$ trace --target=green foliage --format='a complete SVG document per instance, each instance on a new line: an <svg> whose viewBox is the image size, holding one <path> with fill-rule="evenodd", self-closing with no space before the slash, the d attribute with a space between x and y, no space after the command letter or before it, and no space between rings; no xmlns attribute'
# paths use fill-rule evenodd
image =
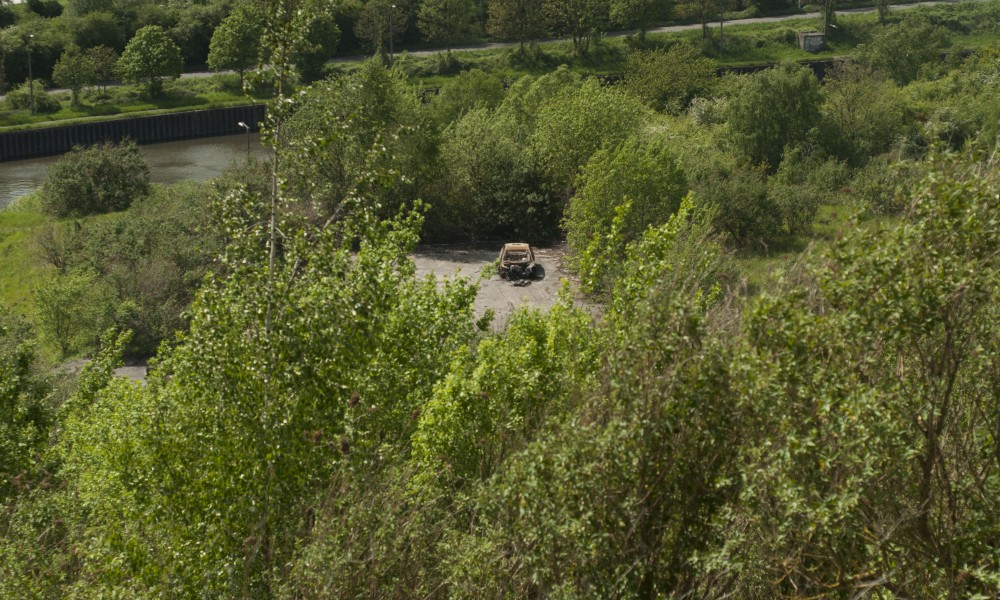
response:
<svg viewBox="0 0 1000 600"><path fill-rule="evenodd" d="M985 375L998 361L995 334L997 277L995 201L992 164L973 155L954 157L937 155L928 175L912 190L905 220L888 231L861 229L836 246L827 265L815 271L816 288L795 291L761 302L746 322L757 365L747 368L753 403L747 404L751 435L738 460L749 465L738 500L725 514L723 536L729 540L714 564L713 581L732 581L731 589L763 595L848 593L858 589L926 597L989 595L995 591L996 557L982 545L997 525L983 510L996 485L995 433L978 417L995 404L995 379ZM769 432L782 431L777 445ZM705 591L708 596L724 592L718 588Z"/></svg>
<svg viewBox="0 0 1000 600"><path fill-rule="evenodd" d="M502 81L496 76L478 69L474 69L461 73L444 84L436 95L431 99L429 109L439 123L443 126L458 120L464 113L474 108L495 108L504 99L504 86Z"/></svg>
<svg viewBox="0 0 1000 600"><path fill-rule="evenodd" d="M707 94L713 89L716 77L716 63L710 59L705 58L692 46L685 44L676 44L665 50L647 50L635 52L629 55L625 69L625 80L628 90L640 97L651 109L676 114L684 110L694 98Z"/></svg>
<svg viewBox="0 0 1000 600"><path fill-rule="evenodd" d="M179 48L160 26L148 25L138 30L135 35L128 43L118 63L119 72L126 82L139 83L144 85L147 93L151 96L159 95L162 91L163 77L175 78L180 75L183 64Z"/></svg>
<svg viewBox="0 0 1000 600"><path fill-rule="evenodd" d="M60 110L60 104L56 98L45 91L45 82L40 80L35 80L33 86L33 92L31 85L27 82L15 89L11 91L5 96L5 100L8 106L14 110L31 110L32 102L32 94L34 98L34 104L36 113L51 113Z"/></svg>
<svg viewBox="0 0 1000 600"><path fill-rule="evenodd" d="M784 220L781 209L769 195L767 178L762 168L743 165L710 153L686 161L686 170L699 203L714 210L716 228L729 236L730 240L738 245L765 248L785 237Z"/></svg>
<svg viewBox="0 0 1000 600"><path fill-rule="evenodd" d="M533 149L556 189L570 190L579 170L600 147L613 147L638 132L644 124L646 111L637 98L618 88L603 87L597 80L589 79L578 88L568 88L542 103L538 110L537 125L531 141Z"/></svg>
<svg viewBox="0 0 1000 600"><path fill-rule="evenodd" d="M609 19L611 23L630 29L635 28L639 30L639 42L645 41L646 32L650 25L656 22L665 20L673 9L670 4L658 2L654 0L610 0Z"/></svg>
<svg viewBox="0 0 1000 600"><path fill-rule="evenodd" d="M617 209L628 202L630 207L624 220L619 226L619 238L617 244L601 250L614 255L619 254L627 244L640 238L646 229L662 225L676 212L687 189L687 179L664 138L633 137L614 148L604 148L593 155L580 174L577 193L569 200L563 224L569 249L576 254L580 254L593 245L601 246L606 244ZM606 265L610 272L588 272L586 276L600 287L599 282L605 281L620 268L617 264Z"/></svg>
<svg viewBox="0 0 1000 600"><path fill-rule="evenodd" d="M783 63L774 68L761 71L741 80L736 90L731 93L727 105L727 122L734 147L744 156L755 163L766 165L772 172L780 163L786 146L804 142L809 131L819 122L821 98L819 84L812 72L805 67L792 63Z"/></svg>
<svg viewBox="0 0 1000 600"><path fill-rule="evenodd" d="M353 195L363 196L379 208L379 214L387 216L412 197L410 184L426 180L422 176L429 165L434 140L422 126L420 100L414 90L408 86L398 71L388 69L372 59L351 76L316 83L301 98L301 103L283 128L291 149L308 157L310 175L292 171L287 174L288 184L302 200L308 201L320 216L334 215L346 198ZM370 179L373 172L389 174L397 185L386 186ZM402 173L408 177L409 181L400 181Z"/></svg>
<svg viewBox="0 0 1000 600"><path fill-rule="evenodd" d="M441 164L448 176L449 187L445 191L445 202L436 208L431 232L441 235L437 230L447 227L451 233L466 237L490 239L512 236L521 239L543 239L555 237L560 213L559 202L545 190L542 174L516 137L517 126L510 117L485 109L472 109L444 132L441 150Z"/></svg>
<svg viewBox="0 0 1000 600"><path fill-rule="evenodd" d="M113 290L105 283L100 281L93 272L79 270L56 275L46 284L37 290L35 296L38 323L42 334L59 349L60 356L64 358L97 345L100 335L113 323L115 306Z"/></svg>
<svg viewBox="0 0 1000 600"><path fill-rule="evenodd" d="M508 457L517 452L552 420L558 420L578 396L595 385L594 370L598 365L598 340L591 330L592 324L589 315L572 305L567 289L561 303L547 316L526 309L515 313L502 335L479 342L474 354L464 352L457 355L448 374L435 388L434 396L422 411L418 427L413 437L413 458L419 469L412 486L416 493L428 494L445 486L463 486L486 480L498 470Z"/></svg>
<svg viewBox="0 0 1000 600"><path fill-rule="evenodd" d="M97 82L97 74L94 66L87 56L77 47L70 46L66 49L54 67L52 76L55 84L70 89L72 93L72 103L75 105L79 104L79 92L84 86L93 84Z"/></svg>
<svg viewBox="0 0 1000 600"><path fill-rule="evenodd" d="M259 52L259 45L261 30L261 18L248 6L240 5L216 28L212 36L207 62L208 66L213 69L231 69L240 74L241 86L245 72L256 65Z"/></svg>
<svg viewBox="0 0 1000 600"><path fill-rule="evenodd" d="M497 39L518 41L523 49L525 42L535 40L541 37L545 32L542 9L542 4L534 0L490 0L488 9L489 13L486 29L489 34Z"/></svg>
<svg viewBox="0 0 1000 600"><path fill-rule="evenodd" d="M557 35L571 38L576 55L586 55L590 48L591 41L601 32L606 30L609 18L610 0L542 0L541 6L549 31Z"/></svg>
<svg viewBox="0 0 1000 600"><path fill-rule="evenodd" d="M60 217L85 215L124 210L136 200L149 193L149 168L137 145L129 140L116 146L108 143L88 148L76 147L51 167L42 190L42 204L46 212Z"/></svg>
<svg viewBox="0 0 1000 600"><path fill-rule="evenodd" d="M46 438L52 418L51 409L46 402L49 391L48 383L40 375L37 367L32 329L25 320L0 307L0 500L6 501L12 494L21 491L17 487L27 483L28 476L27 472L32 466L34 454L40 450Z"/></svg>
<svg viewBox="0 0 1000 600"><path fill-rule="evenodd" d="M473 27L475 5L472 0L422 0L417 16L418 26L425 40L437 44L443 45L448 52L454 44L468 36Z"/></svg>
<svg viewBox="0 0 1000 600"><path fill-rule="evenodd" d="M324 74L323 67L335 52L340 39L340 33L334 14L336 9L331 3L324 0L314 0L313 4L304 8L298 17L305 20L294 25L302 34L290 56L302 80L307 83L320 79Z"/></svg>
<svg viewBox="0 0 1000 600"><path fill-rule="evenodd" d="M825 100L822 109L824 118L833 128L836 139L833 145L838 154L856 164L862 164L872 157L889 151L897 140L907 133L907 125L912 122L906 102L899 90L882 73L871 71L857 63L843 63L827 74L824 89Z"/></svg>
<svg viewBox="0 0 1000 600"><path fill-rule="evenodd" d="M371 0L363 5L358 16L355 27L355 33L358 38L366 43L368 47L382 53L388 53L390 46L390 34L393 44L399 44L407 28L409 4L395 3L390 0Z"/></svg>
<svg viewBox="0 0 1000 600"><path fill-rule="evenodd" d="M686 558L707 545L712 513L729 492L716 481L731 468L729 445L735 441L733 397L717 355L706 340L706 293L720 250L708 235L709 219L692 216L688 202L670 222L649 232L630 249L621 285L617 289L610 320L613 345L606 350L597 391L588 395L565 419L544 429L524 450L510 457L502 471L477 492L475 529L451 542L449 589L454 596L649 597L669 593L686 576Z"/></svg>
<svg viewBox="0 0 1000 600"><path fill-rule="evenodd" d="M899 85L904 85L916 79L922 66L940 60L940 52L950 45L950 39L946 31L933 26L929 21L921 17L909 15L897 23L888 25L876 31L870 42L859 46L857 52L857 60L874 70L885 71Z"/></svg>
<svg viewBox="0 0 1000 600"><path fill-rule="evenodd" d="M183 314L207 274L213 272L213 260L221 250L220 234L212 227L209 206L205 201L207 186L203 184L179 184L168 188L155 187L148 198L138 201L127 211L85 226L60 245L59 235L49 236L45 245L49 261L62 270L85 269L97 274L100 285L109 286L114 292L111 302L119 324L134 333L125 351L127 356L145 358L154 355L160 343L173 338L176 332L186 329L187 324Z"/></svg>

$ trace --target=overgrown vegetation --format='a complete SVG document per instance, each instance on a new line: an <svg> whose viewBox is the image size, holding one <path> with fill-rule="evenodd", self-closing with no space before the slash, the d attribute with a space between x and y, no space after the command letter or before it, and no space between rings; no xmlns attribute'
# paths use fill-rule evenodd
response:
<svg viewBox="0 0 1000 600"><path fill-rule="evenodd" d="M485 71L457 77L431 102L422 103L401 73L373 60L355 72L291 94L279 87L266 137L276 152L270 165L249 163L214 186L158 188L123 212L81 222L60 220L44 232L40 249L56 276L37 290L36 329L64 355L89 350L94 359L77 379L52 382L38 372L31 323L0 311L1 469L12 483L0 489L0 595L52 597L204 596L241 598L422 597L989 597L1000 594L996 500L1000 495L998 296L1000 282L995 107L973 108L990 94L1000 68L994 46L962 61L929 57L902 88L877 60L838 64L825 85L795 64L671 89L653 78L606 87L564 68L502 86ZM474 313L475 280L417 278L410 255L420 239L566 236L571 264L601 314L578 306L570 283L549 313L523 308L498 332ZM741 261L804 248L831 220L837 226L762 288L750 289ZM165 338L144 386L111 376L123 354L145 352ZM688 55L668 52L636 54L636 72ZM300 15L275 11L264 29L289 32Z"/></svg>

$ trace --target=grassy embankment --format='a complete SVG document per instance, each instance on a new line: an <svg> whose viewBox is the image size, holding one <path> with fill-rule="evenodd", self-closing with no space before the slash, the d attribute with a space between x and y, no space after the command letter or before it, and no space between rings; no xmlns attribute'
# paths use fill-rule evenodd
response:
<svg viewBox="0 0 1000 600"><path fill-rule="evenodd" d="M562 63L584 74L622 73L628 52L635 46L635 38L618 36L594 40L588 53L578 57L569 42L543 42L523 53L513 48L412 55L404 51L397 55L397 64L417 87L434 87L440 85L462 70L479 68L507 79L548 72ZM841 15L827 49L814 55L798 49L796 32L819 28L819 19L796 19L773 23L735 24L726 26L723 43L719 45L717 24L713 25L712 39L702 39L700 29L648 35L647 45L660 46L684 41L694 45L724 67L772 63L788 60L819 60L852 55L860 43L865 43L878 24L875 13ZM163 96L153 99L144 97L135 86L110 87L105 93L85 92L81 106L71 106L68 92L57 94L62 108L56 113L33 115L24 110L0 110L0 130L44 126L52 124L238 105L248 102L234 74L200 78L188 78L167 82ZM905 14L918 14L962 24L952 29L953 51L971 50L996 41L996 34L984 23L978 28L974 22L977 11L996 9L996 3L976 2L908 9ZM349 72L357 68L361 61L356 59L329 64L330 74ZM254 101L267 99L269 91L264 87L252 95Z"/></svg>

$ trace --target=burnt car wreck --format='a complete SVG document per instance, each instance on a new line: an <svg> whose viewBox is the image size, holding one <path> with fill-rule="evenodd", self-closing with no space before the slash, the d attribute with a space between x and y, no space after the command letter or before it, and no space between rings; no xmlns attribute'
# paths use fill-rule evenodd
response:
<svg viewBox="0 0 1000 600"><path fill-rule="evenodd" d="M536 276L538 271L533 251L528 243L506 243L501 250L497 270L501 278L514 282L523 281L527 282Z"/></svg>

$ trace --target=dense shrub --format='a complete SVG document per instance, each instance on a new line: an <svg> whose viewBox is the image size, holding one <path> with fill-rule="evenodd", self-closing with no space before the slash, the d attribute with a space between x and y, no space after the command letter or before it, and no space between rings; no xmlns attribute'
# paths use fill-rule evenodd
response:
<svg viewBox="0 0 1000 600"><path fill-rule="evenodd" d="M950 45L950 38L945 30L935 27L927 20L919 16L908 15L899 22L880 28L873 34L870 42L859 45L857 52L857 60L874 70L885 71L899 85L904 85L917 78L922 66L940 60L940 51Z"/></svg>
<svg viewBox="0 0 1000 600"><path fill-rule="evenodd" d="M33 84L35 109L36 113L51 113L59 111L61 106L58 100L52 95L45 91L46 83L41 80L35 80ZM7 94L5 99L8 106L14 110L31 110L31 86L26 82L17 88L11 91Z"/></svg>
<svg viewBox="0 0 1000 600"><path fill-rule="evenodd" d="M787 62L743 78L730 95L727 104L727 121L731 134L732 142L737 151L754 163L763 164L773 171L780 164L785 147L805 141L808 132L819 123L821 96L819 84L814 74L807 67Z"/></svg>
<svg viewBox="0 0 1000 600"><path fill-rule="evenodd" d="M137 201L125 212L86 226L78 232L64 259L67 270L85 269L96 275L102 285L110 286L114 294L109 300L118 325L134 331L126 350L127 356L143 358L154 355L160 343L173 338L176 332L186 330L186 319L183 315L207 274L214 271L214 259L221 250L219 228L209 226L211 209L206 197L211 195L207 184L188 183L154 188L149 197Z"/></svg>
<svg viewBox="0 0 1000 600"><path fill-rule="evenodd" d="M686 44L676 44L665 50L636 51L628 56L625 69L625 80L627 88L643 100L647 105L655 110L676 114L684 110L695 97L706 95L713 87L716 81L716 62L703 57L695 48Z"/></svg>
<svg viewBox="0 0 1000 600"><path fill-rule="evenodd" d="M441 165L448 178L444 203L436 207L429 223L438 236L447 224L453 235L465 238L493 239L510 236L530 240L552 239L556 237L562 202L547 191L542 173L530 156L516 140L516 125L511 119L484 108L470 110L444 132L441 148Z"/></svg>
<svg viewBox="0 0 1000 600"><path fill-rule="evenodd" d="M824 90L825 99L822 108L823 117L831 127L834 139L830 141L831 150L856 165L864 164L869 158L886 152L906 134L913 117L906 99L884 74L857 63L846 62L840 64L826 75Z"/></svg>
<svg viewBox="0 0 1000 600"><path fill-rule="evenodd" d="M594 154L582 170L577 183L577 191L567 205L563 225L570 250L576 254L581 254L592 244L606 245L617 210L628 202L630 206L624 222L619 224L620 243L626 244L639 239L647 228L662 225L676 212L688 188L686 178L666 140L660 137L652 138L636 136L613 148L605 148ZM603 274L591 273L589 277L603 278Z"/></svg>
<svg viewBox="0 0 1000 600"><path fill-rule="evenodd" d="M77 147L51 166L46 180L42 188L42 203L46 211L59 217L76 216L124 210L136 200L145 196L149 190L149 167L135 142L126 141L118 145L107 143L87 148Z"/></svg>
<svg viewBox="0 0 1000 600"><path fill-rule="evenodd" d="M569 190L580 168L588 161L592 154L602 147L612 147L639 131L644 122L646 110L636 97L621 89L602 86L596 79L588 79L578 89L568 88L544 102L538 110L537 126L532 137L532 148L553 184L559 190Z"/></svg>

